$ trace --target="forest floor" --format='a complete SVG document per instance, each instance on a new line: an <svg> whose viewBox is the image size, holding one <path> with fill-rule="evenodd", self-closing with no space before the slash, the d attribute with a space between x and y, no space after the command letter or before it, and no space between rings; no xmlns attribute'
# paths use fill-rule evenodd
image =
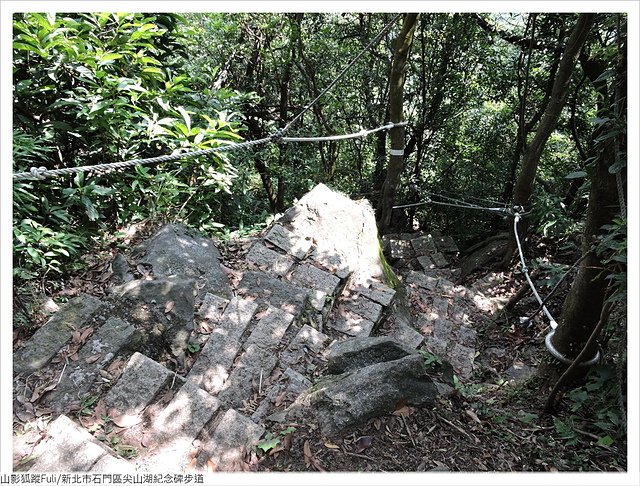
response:
<svg viewBox="0 0 640 486"><path fill-rule="evenodd" d="M512 381L501 379L495 371L480 366L471 381L457 386L452 397L440 397L435 407L422 409L405 406L388 415L373 419L342 440L333 442L322 437L312 424L294 424L296 432L279 436L275 446L254 456L251 467L255 471L357 471L361 472L486 471L625 471L627 466L626 433L619 432L613 440L607 440L614 434L603 427L602 414L577 395L564 397L555 415L543 413L543 409L553 382L543 382L534 372L526 380ZM108 263L117 249L112 241L111 245L89 253L84 257L85 269L56 282L41 283L42 287L16 289L14 304L15 323L13 337L15 350L43 323L59 302L81 293L102 297L108 284ZM499 358L504 364L502 371L515 361L534 370L551 362L544 348L544 326L541 320L527 329L517 324L517 318L498 314L494 316L481 315L473 325L479 336L478 350L497 346L507 352ZM504 273L502 283L492 291L503 296L511 296L523 282L520 273ZM156 226L144 227L125 244L133 245L153 232ZM517 315L526 315L536 309L534 303L525 299L516 308ZM563 297L560 293L548 305L559 307ZM21 429L24 424L14 416L14 426ZM230 249L221 248L223 255L233 256ZM466 282L475 280L473 274ZM37 298L46 293L48 298Z"/></svg>

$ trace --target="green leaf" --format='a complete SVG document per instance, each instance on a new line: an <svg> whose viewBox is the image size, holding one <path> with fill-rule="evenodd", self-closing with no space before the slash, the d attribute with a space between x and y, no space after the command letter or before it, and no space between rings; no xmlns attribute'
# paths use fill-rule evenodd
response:
<svg viewBox="0 0 640 486"><path fill-rule="evenodd" d="M587 173L584 171L576 171L569 173L566 177L565 175L565 179L572 179L583 178L587 176Z"/></svg>
<svg viewBox="0 0 640 486"><path fill-rule="evenodd" d="M257 443L257 447L265 452L267 452L272 449L276 447L280 442L280 438L278 437L273 437L275 438L268 439L264 439L260 441Z"/></svg>
<svg viewBox="0 0 640 486"><path fill-rule="evenodd" d="M596 445L601 446L608 447L612 445L614 441L614 439L608 435L605 436L601 437L600 437L598 441L597 440Z"/></svg>

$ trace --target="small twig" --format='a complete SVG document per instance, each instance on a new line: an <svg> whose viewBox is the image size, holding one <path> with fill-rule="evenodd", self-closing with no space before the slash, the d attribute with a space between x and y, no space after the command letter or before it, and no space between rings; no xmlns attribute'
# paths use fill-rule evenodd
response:
<svg viewBox="0 0 640 486"><path fill-rule="evenodd" d="M415 449L416 446L416 443L410 430L406 421L405 417L402 415L400 415L401 418L404 424L410 439Z"/></svg>
<svg viewBox="0 0 640 486"><path fill-rule="evenodd" d="M472 439L472 438L468 433L458 426L439 415L437 413L436 416L444 422L449 425L455 429L459 432L466 436L470 439Z"/></svg>
<svg viewBox="0 0 640 486"><path fill-rule="evenodd" d="M355 457L368 460L373 462L377 462L377 460L375 459L362 454L360 454L349 452L343 449L342 450L344 454Z"/></svg>
<svg viewBox="0 0 640 486"><path fill-rule="evenodd" d="M263 370L262 367L260 371L259 386L259 395L263 394L262 393L262 386L263 374Z"/></svg>
<svg viewBox="0 0 640 486"><path fill-rule="evenodd" d="M177 377L177 373L175 370L174 373L173 379L171 384L170 389L173 389L173 387L175 383Z"/></svg>
<svg viewBox="0 0 640 486"><path fill-rule="evenodd" d="M63 369L60 375L56 384L56 388L58 386L66 369L67 365L67 362L64 363Z"/></svg>

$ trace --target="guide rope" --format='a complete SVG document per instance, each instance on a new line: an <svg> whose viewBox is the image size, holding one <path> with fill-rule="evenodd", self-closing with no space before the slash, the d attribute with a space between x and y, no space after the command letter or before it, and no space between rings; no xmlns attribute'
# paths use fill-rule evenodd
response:
<svg viewBox="0 0 640 486"><path fill-rule="evenodd" d="M549 296L543 300L540 296L530 276L523 252L518 230L518 224L522 217L527 214L522 206L514 206L513 208L501 207L487 207L481 206L458 199L439 194L428 192L429 195L445 199L452 202L440 201L436 201L427 196L424 201L403 205L393 206L393 209L398 209L431 204L468 209L481 210L513 216L514 220L513 225L513 229L522 270L529 285L540 306L536 313L541 309L549 321L551 330L545 338L545 346L551 355L564 364L571 365L574 360L566 357L553 346L552 338L558 325L555 319L546 307L546 302ZM583 367L589 367L599 363L603 357L600 349L598 349L595 356L590 360L579 363L578 366ZM619 199L623 202L623 196L621 192L621 181L618 185ZM623 204L621 201L622 214L626 214ZM585 257L583 257L571 268L573 268ZM554 292L557 286L551 291Z"/></svg>
<svg viewBox="0 0 640 486"><path fill-rule="evenodd" d="M370 134L383 130L388 130L396 126L407 124L403 123L390 123L374 129L360 131L355 133L322 137L283 137L279 131L268 137L256 140L230 144L196 151L170 155L166 155L144 159L135 159L121 162L55 169L38 168L34 167L27 172L13 173L13 180L37 179L41 180L46 178L83 172L106 172L117 169L127 168L138 165L147 165L173 161L207 155L214 153L236 150L246 149L266 143L293 142L313 142L329 140L339 140L364 137Z"/></svg>
<svg viewBox="0 0 640 486"><path fill-rule="evenodd" d="M286 125L282 130L284 133L310 109L329 91L334 87L337 83L356 62L372 47L376 45L402 15L402 13L399 13L391 20L369 44L362 49L360 53L351 60L334 79L331 83L324 88L317 96L290 121Z"/></svg>

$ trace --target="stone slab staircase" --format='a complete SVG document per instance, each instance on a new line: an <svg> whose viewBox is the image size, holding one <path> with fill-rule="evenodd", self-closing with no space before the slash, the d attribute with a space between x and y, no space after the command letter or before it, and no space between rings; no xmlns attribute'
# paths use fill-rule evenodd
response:
<svg viewBox="0 0 640 486"><path fill-rule="evenodd" d="M181 263L180 272L173 272L170 259L161 259L147 247L147 261L163 261L163 273L154 286L165 290L153 298L138 294L139 301L101 300L85 295L71 300L14 355L14 374L19 378L43 368L56 356L68 360L57 385L42 398L58 412L91 390L106 389L101 402L118 429L118 442L135 448L139 456L126 460L116 455L117 447L99 440L64 414L59 415L48 430L48 437L34 451L31 471L46 472L66 471L175 472L247 470L247 458L268 427L277 427L286 406L313 383L324 363L324 356L331 343L352 337L386 333L413 349L422 345L441 356L447 356L462 377L472 372L476 336L465 309L452 304L457 297L476 305L483 295L453 284L442 271L444 256L455 244L443 237L386 238L392 258L417 258L424 271L411 270L402 277L407 287L407 300L419 308L418 319L388 318L397 294L376 275L365 280L353 278L353 269L337 255L319 251L313 238L302 236L285 220L272 226L263 237L255 240L244 258L248 267L236 273L241 277L232 288L218 282L211 286L212 270L208 267L200 273L207 276L207 285L198 285L198 272ZM161 331L175 360L159 362L160 357L145 353L135 324L145 312L157 320L168 319ZM190 344L196 334L201 345L191 363L178 348ZM182 228L176 228L174 246L193 248ZM187 303L161 298L179 285ZM111 368L119 360L127 364L119 374ZM120 281L132 283L125 269ZM181 255L188 261L195 261L186 250ZM216 259L207 265L219 266ZM189 323L189 305L193 309Z"/></svg>

